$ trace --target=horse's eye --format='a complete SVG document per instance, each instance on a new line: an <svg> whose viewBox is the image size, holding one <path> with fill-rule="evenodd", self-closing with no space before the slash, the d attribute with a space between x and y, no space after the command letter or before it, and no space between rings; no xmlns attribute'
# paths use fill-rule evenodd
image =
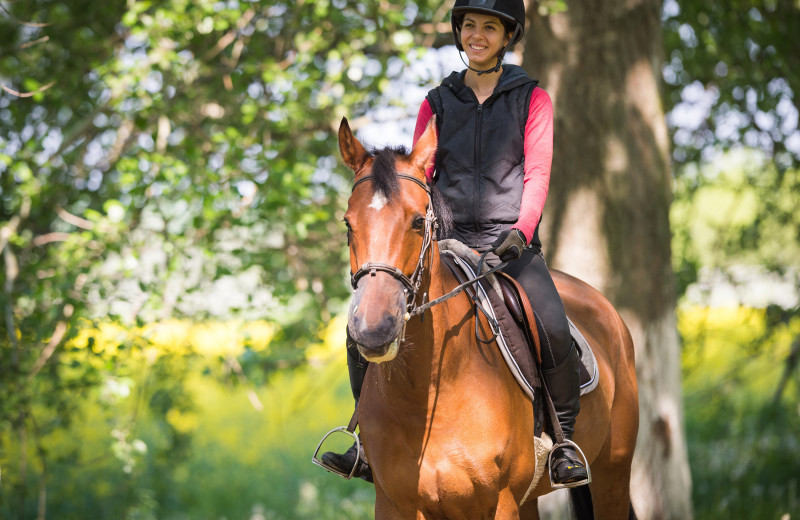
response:
<svg viewBox="0 0 800 520"><path fill-rule="evenodd" d="M414 229L418 230L422 230L424 228L425 222L425 218L422 216L417 216L414 220L412 225Z"/></svg>

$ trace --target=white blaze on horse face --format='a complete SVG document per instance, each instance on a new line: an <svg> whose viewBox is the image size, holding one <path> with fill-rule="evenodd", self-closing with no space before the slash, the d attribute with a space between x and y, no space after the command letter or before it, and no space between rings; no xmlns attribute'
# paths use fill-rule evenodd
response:
<svg viewBox="0 0 800 520"><path fill-rule="evenodd" d="M383 194L379 192L375 192L373 196L372 200L368 207L375 209L376 211L380 211L387 204L388 200Z"/></svg>

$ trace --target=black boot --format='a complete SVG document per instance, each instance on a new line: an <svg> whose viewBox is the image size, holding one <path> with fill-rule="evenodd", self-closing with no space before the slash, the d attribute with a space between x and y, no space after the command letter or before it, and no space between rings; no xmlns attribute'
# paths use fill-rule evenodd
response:
<svg viewBox="0 0 800 520"><path fill-rule="evenodd" d="M327 452L321 455L321 459L327 465L337 469L341 475L346 476L353 472L353 477L360 478L368 482L373 482L373 478L371 469L365 457L363 449L359 450L358 446L355 442L344 454L339 454L332 452Z"/></svg>
<svg viewBox="0 0 800 520"><path fill-rule="evenodd" d="M337 469L342 475L349 475L355 466L354 477L360 478L373 483L372 472L366 459L363 447L359 451L358 446L355 442L343 455L332 452L322 453L321 460L327 465ZM347 341L347 363L351 390L357 407L364 379L369 363L360 355L354 342L348 334Z"/></svg>
<svg viewBox="0 0 800 520"><path fill-rule="evenodd" d="M580 380L578 351L573 341L568 357L558 366L552 369L542 370L545 382L549 390L564 437L565 441L571 441L574 431L574 424L580 408L579 396L580 392ZM583 461L572 447L556 447L551 459L551 474L555 484L567 485L584 481L588 478L588 473Z"/></svg>

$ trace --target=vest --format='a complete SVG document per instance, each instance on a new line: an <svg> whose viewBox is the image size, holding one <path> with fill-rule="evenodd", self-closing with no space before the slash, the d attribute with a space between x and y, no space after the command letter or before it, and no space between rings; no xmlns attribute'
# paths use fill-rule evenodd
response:
<svg viewBox="0 0 800 520"><path fill-rule="evenodd" d="M439 86L428 93L427 100L436 116L439 138L436 159L435 183L451 206L455 225L455 238L475 249L485 249L492 244L500 233L518 220L524 180L524 132L528 116L531 93L539 81L530 79L520 66L504 65L502 75L492 95L480 105L472 90L463 83L464 71L451 73Z"/></svg>

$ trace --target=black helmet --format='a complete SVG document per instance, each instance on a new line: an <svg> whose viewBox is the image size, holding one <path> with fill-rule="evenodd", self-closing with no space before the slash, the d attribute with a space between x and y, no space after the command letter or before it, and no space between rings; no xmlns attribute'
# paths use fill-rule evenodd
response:
<svg viewBox="0 0 800 520"><path fill-rule="evenodd" d="M453 8L451 12L451 24L456 46L459 51L463 51L459 36L461 21L465 12L479 12L496 16L515 27L513 31L512 39L509 43L509 46L518 42L521 38L524 32L525 20L525 9L523 0L456 0Z"/></svg>

